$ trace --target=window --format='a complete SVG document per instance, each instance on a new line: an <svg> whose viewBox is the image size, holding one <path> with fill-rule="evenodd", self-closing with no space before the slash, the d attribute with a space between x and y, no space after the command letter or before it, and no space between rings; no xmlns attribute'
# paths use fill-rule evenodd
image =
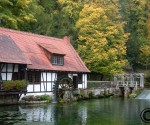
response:
<svg viewBox="0 0 150 125"><path fill-rule="evenodd" d="M59 65L60 66L64 65L64 56L57 55L53 55L51 59L51 63L54 65Z"/></svg>
<svg viewBox="0 0 150 125"><path fill-rule="evenodd" d="M41 73L39 72L28 72L28 79L30 83L40 83L41 79Z"/></svg>

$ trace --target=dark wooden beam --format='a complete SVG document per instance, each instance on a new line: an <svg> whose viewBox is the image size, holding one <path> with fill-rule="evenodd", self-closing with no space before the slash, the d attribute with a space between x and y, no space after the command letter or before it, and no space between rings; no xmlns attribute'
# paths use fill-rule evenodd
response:
<svg viewBox="0 0 150 125"><path fill-rule="evenodd" d="M2 66L1 68L2 64L0 62L0 88L3 81L2 82L2 78L1 74L2 72Z"/></svg>
<svg viewBox="0 0 150 125"><path fill-rule="evenodd" d="M27 70L27 65L24 69L24 75L25 73L24 78L27 82L28 79Z"/></svg>
<svg viewBox="0 0 150 125"><path fill-rule="evenodd" d="M27 82L28 82L28 78L27 71L27 64L24 69L24 78L26 81ZM19 68L18 71L19 73ZM19 67L19 66L18 65L18 67ZM26 89L27 91L27 88ZM20 97L19 96L19 98L20 98Z"/></svg>

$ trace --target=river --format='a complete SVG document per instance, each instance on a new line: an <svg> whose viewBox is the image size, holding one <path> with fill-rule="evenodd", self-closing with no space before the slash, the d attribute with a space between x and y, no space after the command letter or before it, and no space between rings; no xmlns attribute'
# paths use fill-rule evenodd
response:
<svg viewBox="0 0 150 125"><path fill-rule="evenodd" d="M123 98L115 98L111 97L113 98L99 99L95 99L86 101L82 101L69 104L50 104L34 105L6 106L0 107L0 125L148 125L140 120L140 112L145 108L146 108L150 107L150 101L148 100L125 99Z"/></svg>

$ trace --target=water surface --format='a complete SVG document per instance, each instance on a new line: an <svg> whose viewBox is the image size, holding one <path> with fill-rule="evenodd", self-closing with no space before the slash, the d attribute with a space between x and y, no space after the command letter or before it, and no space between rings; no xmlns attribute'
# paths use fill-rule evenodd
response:
<svg viewBox="0 0 150 125"><path fill-rule="evenodd" d="M85 101L78 102L70 104L63 104L59 105L55 104L30 105L12 106L8 106L0 107L0 125L146 125L148 124L142 122L140 118L140 112L145 108L150 108L150 101L148 100L125 99L122 98L109 98L105 99L100 99Z"/></svg>

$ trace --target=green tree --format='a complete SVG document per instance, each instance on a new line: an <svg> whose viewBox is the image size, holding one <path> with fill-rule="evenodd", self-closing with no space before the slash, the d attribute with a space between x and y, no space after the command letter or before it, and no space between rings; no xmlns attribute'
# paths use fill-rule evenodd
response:
<svg viewBox="0 0 150 125"><path fill-rule="evenodd" d="M78 51L81 57L91 71L104 74L105 75L110 75L108 76L114 75L114 74L123 72L123 68L125 65L127 61L124 57L125 57L126 53L126 49L125 45L126 39L127 41L128 34L124 33L123 27L123 23L119 20L118 22L116 21L119 16L116 17L116 20L111 18L110 19L111 15L105 8L100 7L96 4L92 3L88 4L86 4L80 13L80 17L76 25L76 26L79 30L79 34Z"/></svg>
<svg viewBox="0 0 150 125"><path fill-rule="evenodd" d="M145 0L131 0L133 1L127 0L120 0L121 9L121 13L123 18L126 22L125 31L129 33L130 33L130 35L126 45L127 47L127 58L130 63L130 64L133 68L135 71L139 66L139 64L143 64L138 62L140 62L139 58L140 54L142 51L140 51L141 47L142 46L148 42L147 32L148 30L147 20L148 8L149 8L147 2L149 1Z"/></svg>
<svg viewBox="0 0 150 125"><path fill-rule="evenodd" d="M78 21L79 16L79 12L80 12L82 8L82 4L80 4L80 0L72 1L74 0L40 0L39 3L39 5L41 5L44 11L41 12L36 15L37 21L38 22L34 24L32 30L33 28L33 32L40 34L57 37L61 38L65 36L70 36L70 37L72 41L76 41L77 37L77 32L75 26L77 19Z"/></svg>
<svg viewBox="0 0 150 125"><path fill-rule="evenodd" d="M144 67L145 65L145 69L147 72L149 65L150 67L150 45L143 45L142 47L141 45L140 51L140 55L138 61L139 59L139 63L143 65Z"/></svg>
<svg viewBox="0 0 150 125"><path fill-rule="evenodd" d="M26 25L32 22L34 22L37 20L34 17L32 10L34 10L30 8L30 4L31 5L33 1L31 0L0 0L0 26L3 27L15 29L26 29Z"/></svg>
<svg viewBox="0 0 150 125"><path fill-rule="evenodd" d="M32 32L39 34L46 35L54 36L53 33L54 23L58 21L56 19L55 21L54 15L56 14L54 14L58 7L57 2L56 0L39 0L38 3L39 6L41 6L41 10L37 13L35 13L35 18L36 16L37 21L31 25L32 27Z"/></svg>

